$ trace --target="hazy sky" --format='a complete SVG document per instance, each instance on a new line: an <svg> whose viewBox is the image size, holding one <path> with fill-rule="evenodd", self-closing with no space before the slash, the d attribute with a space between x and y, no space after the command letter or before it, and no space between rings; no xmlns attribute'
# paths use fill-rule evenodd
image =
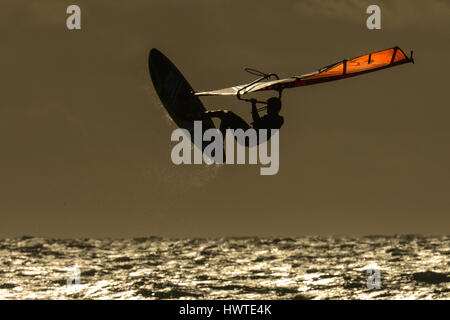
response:
<svg viewBox="0 0 450 320"><path fill-rule="evenodd" d="M4 0L4 9L0 11L1 56L0 135L0 237L31 235L63 237L123 237L152 235L175 236L275 235L279 236L407 233L448 234L450 230L450 149L449 35L450 5L449 1L324 1L227 1L223 0L185 1L158 0L128 1ZM155 46L171 59L197 90L215 89L248 82L253 78L241 70L246 66L278 73L282 76L304 74L331 63L396 45L408 52L414 49L416 62L352 79L284 91L282 114L286 122L280 133L280 172L274 176L259 176L259 165L208 167L204 165L176 167L170 160L172 124L160 104L149 78L147 60L149 50ZM250 120L250 107L234 98L202 98L207 109L228 108ZM82 10L82 31L69 31L66 27L66 6L76 3ZM382 30L367 30L365 9L372 3L381 6Z"/></svg>

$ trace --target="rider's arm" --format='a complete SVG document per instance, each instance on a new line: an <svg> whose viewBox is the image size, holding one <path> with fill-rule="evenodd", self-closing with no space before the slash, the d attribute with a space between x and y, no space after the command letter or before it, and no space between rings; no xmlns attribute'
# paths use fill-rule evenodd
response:
<svg viewBox="0 0 450 320"><path fill-rule="evenodd" d="M261 119L258 112L256 105L256 100L254 99L253 98L251 102L252 104L252 112L251 112L252 114L253 122L259 122Z"/></svg>

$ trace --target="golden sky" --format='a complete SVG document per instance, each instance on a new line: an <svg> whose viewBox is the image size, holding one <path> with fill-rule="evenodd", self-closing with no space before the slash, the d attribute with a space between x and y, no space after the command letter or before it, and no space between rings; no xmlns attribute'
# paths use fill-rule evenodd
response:
<svg viewBox="0 0 450 320"><path fill-rule="evenodd" d="M223 0L185 1L155 0L137 1L76 1L82 12L81 31L69 31L66 27L66 8L74 1L50 0L6 0L0 15L1 50L0 159L0 237L31 235L63 237L202 236L280 236L407 233L448 234L450 223L450 152L449 147L450 91L448 87L450 41L450 5L448 1L375 1L381 8L382 30L367 30L365 9L374 1L227 1ZM259 165L210 167L204 166L174 166L170 159L170 134L175 128L161 106L150 81L147 65L148 51L155 46L175 63L196 90L216 89L244 83L253 79L242 70L248 66L285 76L304 74L334 62L398 45L407 52L414 49L416 62L352 79L284 91L282 113L286 123L280 133L280 172L274 176L259 176ZM250 106L231 97L201 98L207 109L227 108L250 120Z"/></svg>

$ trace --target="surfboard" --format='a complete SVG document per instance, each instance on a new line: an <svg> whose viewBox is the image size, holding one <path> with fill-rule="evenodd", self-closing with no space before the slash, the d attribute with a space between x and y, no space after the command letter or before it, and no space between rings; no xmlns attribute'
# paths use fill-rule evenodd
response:
<svg viewBox="0 0 450 320"><path fill-rule="evenodd" d="M202 121L202 136L204 131L216 127L210 118L201 119L201 114L206 110L188 82L182 74L172 62L163 54L155 48L150 51L148 62L151 80L158 95L164 107L167 111L169 115L178 127L188 130L190 134L191 141L195 146L194 137L194 121ZM202 145L197 145L202 152L208 143L201 142Z"/></svg>

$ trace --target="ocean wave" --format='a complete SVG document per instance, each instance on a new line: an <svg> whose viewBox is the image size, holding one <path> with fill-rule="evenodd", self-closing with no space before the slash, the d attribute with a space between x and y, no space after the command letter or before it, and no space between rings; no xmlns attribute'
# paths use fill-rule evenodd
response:
<svg viewBox="0 0 450 320"><path fill-rule="evenodd" d="M418 235L405 235L385 236L375 235L359 237L327 237L271 238L243 237L208 239L197 238L169 239L158 237L147 237L127 239L58 239L27 236L0 240L0 298L5 299L219 299L418 299L449 299L450 236L430 237ZM368 281L376 267L380 276L380 288L368 288Z"/></svg>

